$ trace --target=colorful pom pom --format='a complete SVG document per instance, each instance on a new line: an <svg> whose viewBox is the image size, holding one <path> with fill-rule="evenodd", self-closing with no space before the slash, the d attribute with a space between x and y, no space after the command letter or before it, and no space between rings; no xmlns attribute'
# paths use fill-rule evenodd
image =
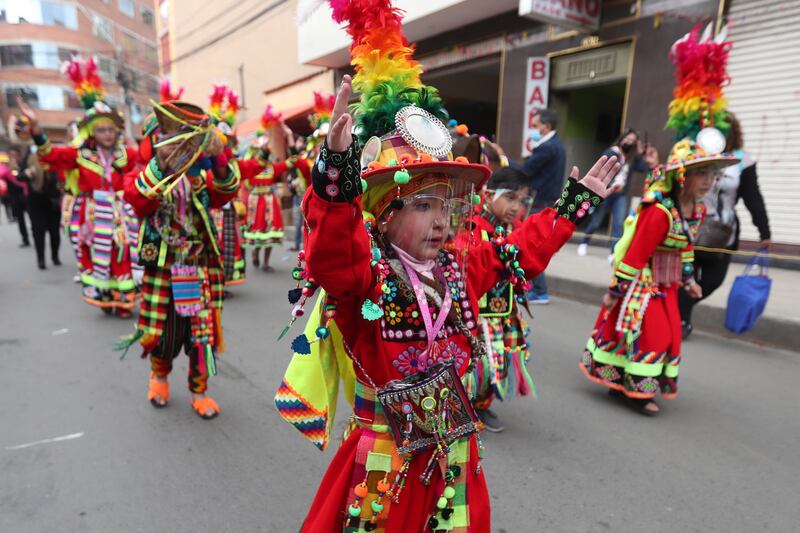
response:
<svg viewBox="0 0 800 533"><path fill-rule="evenodd" d="M323 340L327 339L330 335L330 329L324 326L321 326L317 328L315 332L318 338L322 340Z"/></svg>
<svg viewBox="0 0 800 533"><path fill-rule="evenodd" d="M398 184L398 185L402 185L406 184L410 181L410 177L409 173L405 170L399 170L394 173L394 182Z"/></svg>

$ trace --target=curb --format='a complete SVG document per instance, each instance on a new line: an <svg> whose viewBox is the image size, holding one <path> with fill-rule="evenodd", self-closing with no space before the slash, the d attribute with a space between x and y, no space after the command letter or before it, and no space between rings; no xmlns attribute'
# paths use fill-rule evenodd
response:
<svg viewBox="0 0 800 533"><path fill-rule="evenodd" d="M742 335L734 334L724 328L725 308L699 303L693 314L693 324L696 330L757 345L778 348L800 353L800 336L798 332L800 324L793 322L765 316L760 317L754 329ZM585 282L557 276L548 272L547 277L548 292L570 299L594 305L598 307L606 290L605 286Z"/></svg>

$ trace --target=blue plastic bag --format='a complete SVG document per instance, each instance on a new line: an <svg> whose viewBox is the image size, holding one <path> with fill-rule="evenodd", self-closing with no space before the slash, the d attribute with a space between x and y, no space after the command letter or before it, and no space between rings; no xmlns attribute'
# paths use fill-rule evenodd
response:
<svg viewBox="0 0 800 533"><path fill-rule="evenodd" d="M725 319L725 328L737 334L742 334L752 329L764 310L769 296L772 281L767 274L767 257L763 255L757 255L748 263L742 275L737 276L731 289L728 300ZM751 272L758 266L760 271L755 275Z"/></svg>

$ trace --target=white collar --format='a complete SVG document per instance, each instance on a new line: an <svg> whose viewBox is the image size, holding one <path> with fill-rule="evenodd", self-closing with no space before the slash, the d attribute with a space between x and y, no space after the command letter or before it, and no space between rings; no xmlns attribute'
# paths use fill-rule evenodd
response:
<svg viewBox="0 0 800 533"><path fill-rule="evenodd" d="M535 148L548 141L554 136L556 132L555 130L551 130L551 131L544 135L539 141L535 142L534 143L534 148Z"/></svg>

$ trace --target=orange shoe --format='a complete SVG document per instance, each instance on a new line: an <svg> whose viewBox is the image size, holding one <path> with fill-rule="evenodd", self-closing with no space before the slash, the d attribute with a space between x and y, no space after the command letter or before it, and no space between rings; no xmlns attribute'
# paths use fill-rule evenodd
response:
<svg viewBox="0 0 800 533"><path fill-rule="evenodd" d="M162 408L166 406L169 400L169 383L166 381L160 381L156 379L154 374L151 371L149 386L148 399L153 406L157 408ZM163 399L163 403L157 401L157 398Z"/></svg>
<svg viewBox="0 0 800 533"><path fill-rule="evenodd" d="M215 418L220 413L220 409L218 405L211 397L204 396L197 398L193 398L191 402L192 407L201 418L209 420Z"/></svg>

